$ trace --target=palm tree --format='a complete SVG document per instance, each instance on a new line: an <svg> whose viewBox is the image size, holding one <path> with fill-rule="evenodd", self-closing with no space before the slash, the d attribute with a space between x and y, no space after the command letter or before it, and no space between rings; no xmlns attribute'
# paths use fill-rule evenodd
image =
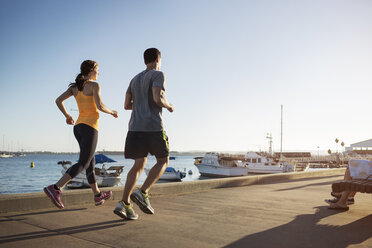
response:
<svg viewBox="0 0 372 248"><path fill-rule="evenodd" d="M339 139L337 138L335 139L336 145L336 155L338 152L338 145Z"/></svg>

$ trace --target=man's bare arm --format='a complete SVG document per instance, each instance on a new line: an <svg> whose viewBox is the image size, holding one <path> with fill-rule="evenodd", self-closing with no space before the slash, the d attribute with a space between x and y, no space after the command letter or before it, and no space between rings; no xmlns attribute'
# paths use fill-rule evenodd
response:
<svg viewBox="0 0 372 248"><path fill-rule="evenodd" d="M124 109L127 110L132 110L133 106L132 95L128 93L127 92L125 96Z"/></svg>
<svg viewBox="0 0 372 248"><path fill-rule="evenodd" d="M173 112L174 111L174 107L169 103L168 102L165 96L165 92L159 87L153 87L152 89L154 102L160 107L162 107L166 108L169 112Z"/></svg>

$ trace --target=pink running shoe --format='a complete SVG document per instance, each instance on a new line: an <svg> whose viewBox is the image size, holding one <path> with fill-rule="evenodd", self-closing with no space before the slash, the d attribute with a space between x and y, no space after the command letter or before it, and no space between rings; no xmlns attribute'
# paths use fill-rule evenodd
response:
<svg viewBox="0 0 372 248"><path fill-rule="evenodd" d="M101 191L101 195L98 197L95 196L94 199L96 207L97 206L102 205L105 201L106 200L110 198L112 194L112 191Z"/></svg>
<svg viewBox="0 0 372 248"><path fill-rule="evenodd" d="M64 207L64 206L61 200L62 191L60 190L56 190L54 187L54 185L49 185L48 187L44 187L44 191L45 193L58 208L63 209Z"/></svg>

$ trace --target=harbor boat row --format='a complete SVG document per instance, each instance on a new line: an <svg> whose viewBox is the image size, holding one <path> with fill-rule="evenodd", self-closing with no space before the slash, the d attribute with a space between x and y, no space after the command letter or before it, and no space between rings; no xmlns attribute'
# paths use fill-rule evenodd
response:
<svg viewBox="0 0 372 248"><path fill-rule="evenodd" d="M197 180L200 176L209 177L230 177L243 176L255 174L268 174L292 172L295 171L295 165L287 162L278 161L272 156L266 153L252 152L247 152L244 157L228 154L210 152L201 157L195 157L194 166L179 166L173 161L175 157L170 157L170 164L160 178L161 180L176 181L188 181ZM102 163L101 167L96 166L95 171L97 183L99 187L110 187L119 185L124 166L117 162L102 154L96 154L96 164ZM68 184L68 188L76 188L89 187L84 170ZM68 168L67 165L71 165L71 161L61 161L57 163L62 165L62 169L61 173L65 174ZM106 167L106 163L112 163L112 166ZM145 168L146 175L151 169Z"/></svg>
<svg viewBox="0 0 372 248"><path fill-rule="evenodd" d="M124 165L110 158L103 154L96 154L95 157L96 164L95 168L96 182L99 187L109 187L118 186L121 181L121 174L124 169ZM168 166L165 171L160 178L161 180L170 181L190 181L197 180L200 176L199 170L195 166L189 167L178 166L173 162L170 163L172 164ZM85 171L82 171L67 184L67 188L71 189L90 187L86 177ZM62 166L61 174L64 175L68 169L68 165L72 165L72 161L61 161L57 162ZM145 168L145 173L148 174L150 170L149 168ZM171 161L177 159L174 157L170 157ZM107 169L106 164L112 164ZM97 165L102 164L101 167Z"/></svg>
<svg viewBox="0 0 372 248"><path fill-rule="evenodd" d="M247 152L245 155L243 160L239 159L235 156L227 154L211 153L206 153L204 157L199 157L195 158L195 164L202 176L215 177L222 177L243 176L251 174L268 174L279 173L292 172L295 170L295 166L286 162L275 161L273 157L263 153L251 152Z"/></svg>
<svg viewBox="0 0 372 248"><path fill-rule="evenodd" d="M2 152L1 154L0 152L0 158L6 158L21 157L26 156L26 154L22 153L19 152L15 153Z"/></svg>

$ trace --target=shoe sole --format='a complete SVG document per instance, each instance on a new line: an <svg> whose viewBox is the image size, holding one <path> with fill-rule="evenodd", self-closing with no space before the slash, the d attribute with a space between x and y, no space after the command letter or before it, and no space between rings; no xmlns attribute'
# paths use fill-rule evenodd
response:
<svg viewBox="0 0 372 248"><path fill-rule="evenodd" d="M136 203L144 213L149 214L154 214L154 212L141 202L141 200L135 195L133 193L130 197L132 201Z"/></svg>
<svg viewBox="0 0 372 248"><path fill-rule="evenodd" d="M52 194L49 190L48 188L44 188L44 190L45 194L49 197L53 204L60 209L62 209L65 207L58 204L58 203Z"/></svg>
<svg viewBox="0 0 372 248"><path fill-rule="evenodd" d="M137 217L129 217L122 213L122 212L115 209L113 212L120 217L127 220L134 220L138 219L138 215Z"/></svg>

